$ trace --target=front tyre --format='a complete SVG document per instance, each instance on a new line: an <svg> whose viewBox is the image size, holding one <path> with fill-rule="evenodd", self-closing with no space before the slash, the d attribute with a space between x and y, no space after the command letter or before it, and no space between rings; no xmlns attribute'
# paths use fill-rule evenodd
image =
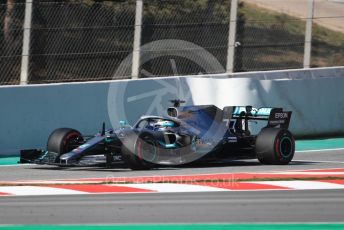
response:
<svg viewBox="0 0 344 230"><path fill-rule="evenodd" d="M154 166L158 156L159 147L156 141L152 134L146 133L142 133L136 138L132 138L137 135L134 135L130 138L129 136L122 146L122 155L124 160L130 169L135 170L146 170L150 169Z"/></svg>
<svg viewBox="0 0 344 230"><path fill-rule="evenodd" d="M82 136L80 132L76 130L68 128L60 128L55 130L49 135L47 146L47 150L49 153L49 162L54 163L58 163L59 161L59 157L63 154L71 151L75 148L79 146L78 145L82 139Z"/></svg>
<svg viewBox="0 0 344 230"><path fill-rule="evenodd" d="M282 165L287 164L293 159L295 151L295 141L290 131L284 129L272 128L264 128L258 135L256 141L255 150L258 160L263 164L269 164Z"/></svg>

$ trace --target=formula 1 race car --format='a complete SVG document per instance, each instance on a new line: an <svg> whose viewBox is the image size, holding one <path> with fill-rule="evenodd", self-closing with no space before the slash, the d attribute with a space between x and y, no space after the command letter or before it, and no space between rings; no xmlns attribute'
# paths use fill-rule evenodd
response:
<svg viewBox="0 0 344 230"><path fill-rule="evenodd" d="M48 139L47 151L33 150L21 150L21 163L27 162L41 164L50 164L62 166L76 166L106 164L108 168L115 163L122 162L134 170L141 170L164 166L172 166L198 162L214 162L226 159L250 159L257 158L262 164L288 164L293 158L295 150L295 142L292 134L288 129L292 112L285 111L281 108L261 108L257 109L250 106L230 106L220 109L214 105L202 105L180 106L185 101L173 100L174 106L167 109L167 116L142 116L133 126L129 126L125 121L120 121L121 127L115 130L111 129L106 130L103 122L102 131L91 137L83 136L78 130L67 128L59 128L52 132ZM258 134L251 134L250 127L260 122L266 122Z"/></svg>

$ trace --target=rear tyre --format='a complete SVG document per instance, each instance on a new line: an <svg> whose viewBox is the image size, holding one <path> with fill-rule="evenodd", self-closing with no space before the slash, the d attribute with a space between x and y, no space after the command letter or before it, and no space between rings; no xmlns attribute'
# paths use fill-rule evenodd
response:
<svg viewBox="0 0 344 230"><path fill-rule="evenodd" d="M270 164L281 165L288 164L293 158L295 151L295 141L290 131L284 129L272 128L264 128L258 135L256 141L255 150L258 160L263 164Z"/></svg>
<svg viewBox="0 0 344 230"><path fill-rule="evenodd" d="M122 155L123 159L131 170L148 170L154 167L156 159L158 155L158 146L156 141L152 135L148 133L143 133L136 137L132 136L132 138L127 138L125 143L123 143L122 148Z"/></svg>
<svg viewBox="0 0 344 230"><path fill-rule="evenodd" d="M63 154L71 151L78 146L78 142L79 144L81 140L82 142L82 136L80 132L76 130L68 128L60 128L55 130L49 135L47 146L47 150L49 153L49 162L56 163L58 163L59 159L59 157Z"/></svg>

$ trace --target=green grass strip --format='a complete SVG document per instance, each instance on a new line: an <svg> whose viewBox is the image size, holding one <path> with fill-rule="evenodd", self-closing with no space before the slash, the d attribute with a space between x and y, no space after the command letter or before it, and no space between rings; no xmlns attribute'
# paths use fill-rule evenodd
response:
<svg viewBox="0 0 344 230"><path fill-rule="evenodd" d="M344 148L344 138L329 138L331 139L327 139L307 140L300 140L296 141L296 149L297 151L316 150L329 149Z"/></svg>
<svg viewBox="0 0 344 230"><path fill-rule="evenodd" d="M0 165L13 165L17 164L18 160L19 162L19 157L0 157Z"/></svg>
<svg viewBox="0 0 344 230"><path fill-rule="evenodd" d="M47 230L45 229L54 230L95 230L93 229L102 230L186 230L228 230L253 230L251 229L260 230L273 230L277 229L282 230L291 230L289 229L298 230L321 230L344 229L344 224L336 224L326 223L322 224L314 223L307 223L289 224L284 224L171 224L165 225L167 224L131 225L35 225L13 226L0 226L0 230Z"/></svg>

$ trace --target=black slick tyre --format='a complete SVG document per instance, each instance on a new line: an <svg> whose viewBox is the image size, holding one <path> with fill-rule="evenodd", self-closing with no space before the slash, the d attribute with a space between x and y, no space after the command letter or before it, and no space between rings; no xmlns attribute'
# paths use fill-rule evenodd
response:
<svg viewBox="0 0 344 230"><path fill-rule="evenodd" d="M129 137L122 146L122 155L123 159L129 168L133 170L148 170L155 166L154 162L158 154L158 146L156 141L152 135L148 133L143 133L138 136L134 135L131 138Z"/></svg>
<svg viewBox="0 0 344 230"><path fill-rule="evenodd" d="M263 164L269 164L282 165L287 164L293 159L295 151L295 141L290 131L284 129L274 128L265 128L259 133L256 140L255 149L256 154L259 161Z"/></svg>
<svg viewBox="0 0 344 230"><path fill-rule="evenodd" d="M75 148L80 140L82 139L82 136L80 132L76 130L68 128L60 128L55 130L50 134L50 135L48 139L47 146L47 150L49 153L49 162L56 163L58 163L59 159L60 156L65 153L69 152Z"/></svg>

